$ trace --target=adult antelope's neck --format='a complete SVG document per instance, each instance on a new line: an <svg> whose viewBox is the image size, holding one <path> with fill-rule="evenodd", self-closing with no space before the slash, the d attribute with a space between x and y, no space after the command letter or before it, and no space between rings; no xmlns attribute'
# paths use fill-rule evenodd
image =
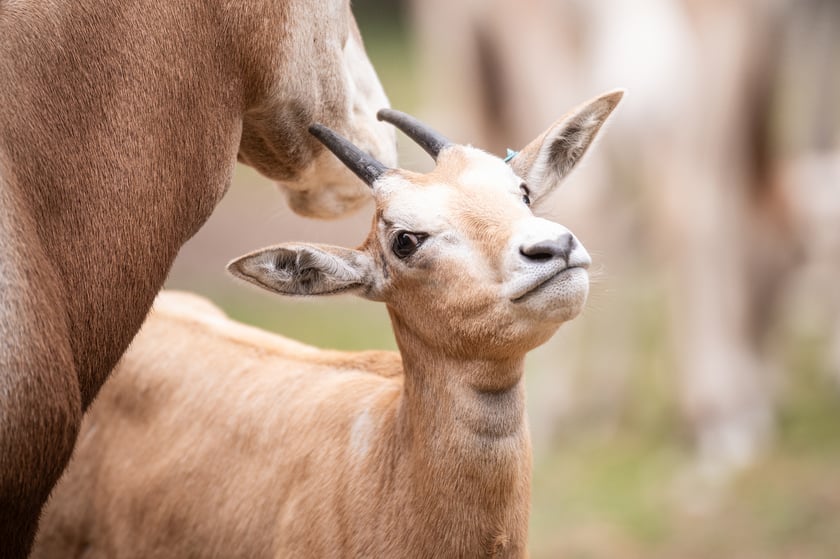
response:
<svg viewBox="0 0 840 559"><path fill-rule="evenodd" d="M242 95L223 36L207 21L214 15L199 2L109 2L101 0L55 1L46 2L24 1L3 4L0 17L0 143L7 150L16 188L22 195L45 253L43 265L54 271L67 302L67 324L85 406L89 403L141 324L179 248L207 218L229 184L241 133Z"/></svg>

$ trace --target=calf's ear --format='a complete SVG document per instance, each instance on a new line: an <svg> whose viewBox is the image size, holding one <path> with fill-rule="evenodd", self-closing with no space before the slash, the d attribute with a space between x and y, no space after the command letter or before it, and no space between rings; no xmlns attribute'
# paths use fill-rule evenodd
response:
<svg viewBox="0 0 840 559"><path fill-rule="evenodd" d="M284 295L301 296L330 295L351 292L374 300L378 282L375 274L377 269L368 254L361 251L326 245L304 244L283 244L261 249L238 258L228 263L227 270L235 276L267 290Z"/></svg>
<svg viewBox="0 0 840 559"><path fill-rule="evenodd" d="M508 162L517 175L523 179L531 193L532 201L552 191L570 171L576 166L592 143L602 126L622 98L625 91L619 90L603 94L585 103L573 110L557 121L542 134L532 141Z"/></svg>

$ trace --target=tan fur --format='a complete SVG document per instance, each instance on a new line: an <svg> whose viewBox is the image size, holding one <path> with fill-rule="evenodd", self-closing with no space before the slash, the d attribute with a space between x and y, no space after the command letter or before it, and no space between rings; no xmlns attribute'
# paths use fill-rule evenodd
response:
<svg viewBox="0 0 840 559"><path fill-rule="evenodd" d="M527 258L520 252L529 243L572 238L565 228L534 216L521 198L520 179L502 161L472 148L454 145L439 155L433 181L402 172L390 173L373 184L377 215L367 241L357 250L292 242L245 255L228 266L234 275L284 294L327 294L348 290L387 304L400 354L382 352L349 353L320 350L233 322L188 295L161 294L150 317L87 416L73 461L48 505L33 558L84 557L525 557L530 495L531 450L525 412L524 356L582 310L588 288L588 255L579 243L564 257ZM391 251L393 232L411 228L428 236L414 255L401 259ZM530 298L516 302L507 289L525 278ZM484 216L480 231L456 209L465 206Z"/></svg>
<svg viewBox="0 0 840 559"><path fill-rule="evenodd" d="M35 530L38 511L69 456L82 414L139 328L180 246L198 230L227 189L237 156L294 191L296 210L326 215L356 207L368 194L305 132L315 119L332 125L388 162L394 159L393 135L375 121L366 104L386 100L358 42L358 34L346 1L176 2L32 1L0 1L0 367L0 557L24 557ZM344 51L355 47L354 68L345 68ZM349 97L360 89L370 98ZM315 189L319 179L330 189Z"/></svg>
<svg viewBox="0 0 840 559"><path fill-rule="evenodd" d="M523 550L527 510L512 517L485 513L511 500L521 501L528 489L526 434L519 426L503 449L482 453L482 435L449 431L453 411L469 403L479 422L483 398L462 385L455 390L437 367L452 367L452 362L420 359L410 376L424 379L422 393L401 396L403 386L398 357L391 353L343 355L344 369L337 369L308 351L287 351L285 339L273 336L275 344L243 342L243 327L231 321L206 321L204 316L169 311L178 300L169 295L161 301L86 418L75 459L47 509L42 532L32 557L330 557L404 557L475 556L470 550L484 550L486 556L500 536L512 539L513 549ZM354 423L363 413L371 417L368 452L355 452L347 445ZM512 488L499 493L486 487L488 474ZM464 435L474 442L443 463L439 455L464 446ZM463 485L462 468L479 468L472 484ZM516 385L518 420L524 418L522 386ZM472 466L463 452L477 452L483 459ZM432 436L441 449L429 449L420 443ZM387 363L392 379L375 370ZM407 408L399 403L421 399ZM497 556L510 556L510 546ZM490 363L475 366L489 370Z"/></svg>

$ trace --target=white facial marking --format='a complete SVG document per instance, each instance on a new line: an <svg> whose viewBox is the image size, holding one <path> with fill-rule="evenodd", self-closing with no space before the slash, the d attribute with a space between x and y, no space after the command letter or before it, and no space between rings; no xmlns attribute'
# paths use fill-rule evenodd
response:
<svg viewBox="0 0 840 559"><path fill-rule="evenodd" d="M449 218L447 212L452 194L451 189L445 185L434 184L421 187L414 186L403 179L396 177L384 180L377 184L377 196L387 201L383 215L384 220L392 224L395 229L402 229L413 232L434 233L447 230L449 226Z"/></svg>
<svg viewBox="0 0 840 559"><path fill-rule="evenodd" d="M580 242L562 225L541 218L533 217L517 222L508 252L509 278L503 289L503 294L523 312L536 319L554 322L561 322L571 319L581 311L588 295L589 283L587 269L592 260ZM541 244L548 244L568 251L543 260L528 258L521 253L522 248Z"/></svg>
<svg viewBox="0 0 840 559"><path fill-rule="evenodd" d="M517 221L515 228L515 232L511 239L506 264L510 271L510 278L504 289L505 296L511 300L515 300L525 295L535 287L547 281L567 268L587 268L591 262L591 258L585 249L566 227L542 218L533 217ZM542 242L553 242L574 247L565 258L559 256L549 260L541 261L529 260L520 253L521 248Z"/></svg>
<svg viewBox="0 0 840 559"><path fill-rule="evenodd" d="M513 172L511 167L498 158L481 150L469 147L464 147L471 162L461 173L458 179L459 183L470 189L475 189L483 195L490 196L503 195L508 193L517 200L517 205L510 208L519 208L518 202L522 200L520 186L524 181ZM528 207L523 204L523 209Z"/></svg>

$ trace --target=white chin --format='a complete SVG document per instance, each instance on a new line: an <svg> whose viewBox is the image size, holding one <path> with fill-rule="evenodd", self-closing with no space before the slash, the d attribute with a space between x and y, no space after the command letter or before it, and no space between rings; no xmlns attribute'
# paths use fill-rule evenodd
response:
<svg viewBox="0 0 840 559"><path fill-rule="evenodd" d="M537 319L549 322L561 323L573 319L583 310L589 292L589 277L587 271L582 268L571 268L562 272L541 286L536 290L526 295L518 304L524 310Z"/></svg>

